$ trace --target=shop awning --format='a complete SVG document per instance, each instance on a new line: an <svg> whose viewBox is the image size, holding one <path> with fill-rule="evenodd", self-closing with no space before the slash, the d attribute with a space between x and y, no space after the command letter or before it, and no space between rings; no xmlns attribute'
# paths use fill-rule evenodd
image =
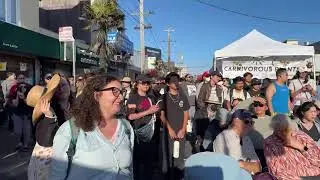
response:
<svg viewBox="0 0 320 180"><path fill-rule="evenodd" d="M55 59L60 59L60 44L58 40L54 38L29 30L4 22L0 21L0 50L12 51L15 52L42 57L54 58Z"/></svg>

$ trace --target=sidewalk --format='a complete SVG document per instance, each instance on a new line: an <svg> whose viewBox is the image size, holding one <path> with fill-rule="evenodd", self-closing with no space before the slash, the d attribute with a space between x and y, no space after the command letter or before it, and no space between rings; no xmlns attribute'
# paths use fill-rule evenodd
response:
<svg viewBox="0 0 320 180"><path fill-rule="evenodd" d="M1 144L0 149L0 179L3 180L27 180L27 172L29 160L32 152L32 148L27 152L22 152L15 150L15 146L16 146L18 142L18 138L13 134L7 130L6 126L1 126L0 129L0 140Z"/></svg>

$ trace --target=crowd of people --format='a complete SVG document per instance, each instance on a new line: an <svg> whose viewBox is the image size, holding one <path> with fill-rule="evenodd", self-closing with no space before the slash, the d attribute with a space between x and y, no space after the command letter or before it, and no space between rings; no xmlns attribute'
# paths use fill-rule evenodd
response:
<svg viewBox="0 0 320 180"><path fill-rule="evenodd" d="M241 173L244 179L273 179L294 180L306 177L320 175L320 121L320 99L316 81L310 78L310 71L306 68L300 68L295 77L289 80L286 69L278 68L275 80L254 78L250 72L231 80L224 78L218 70L204 73L201 78L196 80L189 74L183 77L173 72L169 73L164 77L150 77L146 75L139 75L133 80L128 77L119 78L99 73L90 73L73 77L66 77L61 73L48 73L43 78L43 84L33 86L25 82L25 77L21 74L7 73L7 79L1 83L0 100L0 114L2 122L8 121L9 130L15 133L20 140L16 148L22 151L33 150L28 169L28 179L128 179L147 180L159 178L166 179L213 179L219 175L208 176L214 172L219 172L208 168L190 170L191 166L204 167L222 167L221 172L231 172ZM237 167L239 171L223 169L226 162L233 163L232 167Z"/></svg>

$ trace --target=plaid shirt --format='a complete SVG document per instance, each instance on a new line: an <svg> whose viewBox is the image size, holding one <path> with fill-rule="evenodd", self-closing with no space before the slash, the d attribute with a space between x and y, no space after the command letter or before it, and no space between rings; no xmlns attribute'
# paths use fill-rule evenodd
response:
<svg viewBox="0 0 320 180"><path fill-rule="evenodd" d="M269 136L264 143L264 151L269 171L280 180L300 180L300 177L307 176L315 176L320 175L320 149L316 143L309 136L304 133L300 131L296 131L292 134L299 142L307 144L308 150L302 153L295 149L284 146L280 138L274 135Z"/></svg>

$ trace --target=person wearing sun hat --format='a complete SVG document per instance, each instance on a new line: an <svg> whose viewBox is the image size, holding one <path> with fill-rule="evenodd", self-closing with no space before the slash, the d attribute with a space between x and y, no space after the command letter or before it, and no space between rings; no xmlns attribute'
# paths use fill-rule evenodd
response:
<svg viewBox="0 0 320 180"><path fill-rule="evenodd" d="M129 96L131 92L132 84L131 84L132 82L130 77L124 77L121 81L122 88L126 89L125 90L125 93L123 94L124 98L124 101L126 105L128 98L129 100Z"/></svg>
<svg viewBox="0 0 320 180"><path fill-rule="evenodd" d="M37 85L31 88L27 96L26 102L28 106L34 107L32 114L32 121L36 128L36 144L33 150L32 155L30 159L28 170L28 180L41 179L47 179L50 172L51 164L51 159L53 151L52 147L53 143L53 139L58 128L58 119L55 113L55 110L51 107L51 103L54 97L56 91L60 83L61 78L58 74L54 74L48 82L46 87L41 86Z"/></svg>

